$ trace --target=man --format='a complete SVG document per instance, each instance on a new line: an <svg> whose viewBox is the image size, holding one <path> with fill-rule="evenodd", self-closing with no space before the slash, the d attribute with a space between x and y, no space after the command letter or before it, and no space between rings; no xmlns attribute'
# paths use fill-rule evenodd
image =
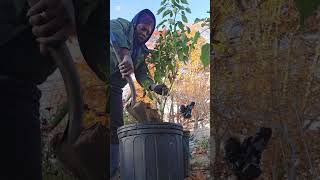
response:
<svg viewBox="0 0 320 180"><path fill-rule="evenodd" d="M73 14L72 10L74 5L78 37L81 50L88 64L103 81L107 79L102 69L107 69L106 57L106 34L102 29L107 26L103 22L103 0L94 0L87 4L84 0L72 2L72 0L41 0L30 9L27 0L0 0L0 53L1 57L0 64L0 108L2 124L1 135L3 139L2 143L6 146L2 154L2 160L5 165L0 174L0 179L6 180L11 179L23 179L42 180L39 110L39 102L41 93L37 86L46 80L47 77L56 70L56 65L48 55L46 46L55 46L65 42L73 28ZM87 47L86 43L95 41L91 49ZM90 31L85 26L89 24L92 25Z"/></svg>
<svg viewBox="0 0 320 180"><path fill-rule="evenodd" d="M119 64L114 53L111 49L110 84L110 100L111 140L110 170L111 176L114 176L117 170L119 159L119 141L117 135L117 128L123 125L123 114L122 93L122 89L127 83L124 77L129 76L134 73L137 80L142 87L153 91L158 94L164 95L168 95L168 89L164 84L156 85L150 76L145 62L145 58L149 53L145 43L148 41L155 29L156 22L154 14L149 9L144 9L134 16L131 22L121 18L110 21L110 32L115 42L112 43L118 47L118 53L123 61Z"/></svg>

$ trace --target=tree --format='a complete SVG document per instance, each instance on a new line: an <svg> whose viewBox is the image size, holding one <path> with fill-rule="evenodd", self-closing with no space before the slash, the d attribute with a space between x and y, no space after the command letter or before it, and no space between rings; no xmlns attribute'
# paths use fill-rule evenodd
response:
<svg viewBox="0 0 320 180"><path fill-rule="evenodd" d="M148 64L153 64L155 69L154 74L154 78L156 83L169 85L169 91L171 91L174 84L176 80L178 72L179 64L178 62L183 62L185 63L189 61L190 52L195 46L200 36L199 32L195 34L195 36L189 38L187 34L191 32L190 28L184 24L189 22L186 13L191 13L187 0L176 1L174 0L163 0L157 14L162 14L163 19L157 26L158 29L160 29L160 36L156 43L155 49L152 51L151 56L147 60ZM161 118L163 118L164 110L168 97L159 97L150 93L149 92L150 99L155 99L160 108Z"/></svg>

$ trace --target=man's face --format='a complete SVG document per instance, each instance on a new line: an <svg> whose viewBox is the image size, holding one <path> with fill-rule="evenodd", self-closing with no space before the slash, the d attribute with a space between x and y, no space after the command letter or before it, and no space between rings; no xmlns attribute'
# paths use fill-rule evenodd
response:
<svg viewBox="0 0 320 180"><path fill-rule="evenodd" d="M148 24L138 24L136 27L136 36L139 43L143 43L146 42L148 37L149 37L152 32L152 25Z"/></svg>

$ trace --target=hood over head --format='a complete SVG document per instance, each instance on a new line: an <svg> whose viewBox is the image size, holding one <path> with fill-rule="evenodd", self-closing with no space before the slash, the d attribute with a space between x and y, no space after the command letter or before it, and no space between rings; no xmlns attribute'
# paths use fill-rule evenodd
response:
<svg viewBox="0 0 320 180"><path fill-rule="evenodd" d="M145 42L144 43L148 41L152 35L153 31L154 32L156 24L156 20L154 15L149 9L145 9L136 14L134 18L132 19L131 23L133 26L135 30L137 25L137 24L141 23L146 24L151 24L152 26L152 30L149 36Z"/></svg>

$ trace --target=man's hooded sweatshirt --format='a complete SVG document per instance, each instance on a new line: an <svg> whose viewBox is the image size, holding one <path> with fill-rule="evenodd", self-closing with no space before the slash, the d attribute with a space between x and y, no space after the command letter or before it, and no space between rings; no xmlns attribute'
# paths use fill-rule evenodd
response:
<svg viewBox="0 0 320 180"><path fill-rule="evenodd" d="M135 77L139 83L148 88L150 85L154 83L152 79L149 74L147 66L145 62L145 58L149 53L149 51L145 44L150 38L155 29L156 20L154 15L149 9L144 9L134 16L131 22L125 19L121 18L116 19L110 21L110 29L111 39L116 48L127 48L130 52L133 61ZM145 42L140 44L136 43L135 33L134 32L138 23L140 18L146 14L151 17L154 21L151 33ZM116 86L122 88L127 84L126 80L122 78L118 65L119 64L117 60L113 50L110 48L110 58L111 86Z"/></svg>

